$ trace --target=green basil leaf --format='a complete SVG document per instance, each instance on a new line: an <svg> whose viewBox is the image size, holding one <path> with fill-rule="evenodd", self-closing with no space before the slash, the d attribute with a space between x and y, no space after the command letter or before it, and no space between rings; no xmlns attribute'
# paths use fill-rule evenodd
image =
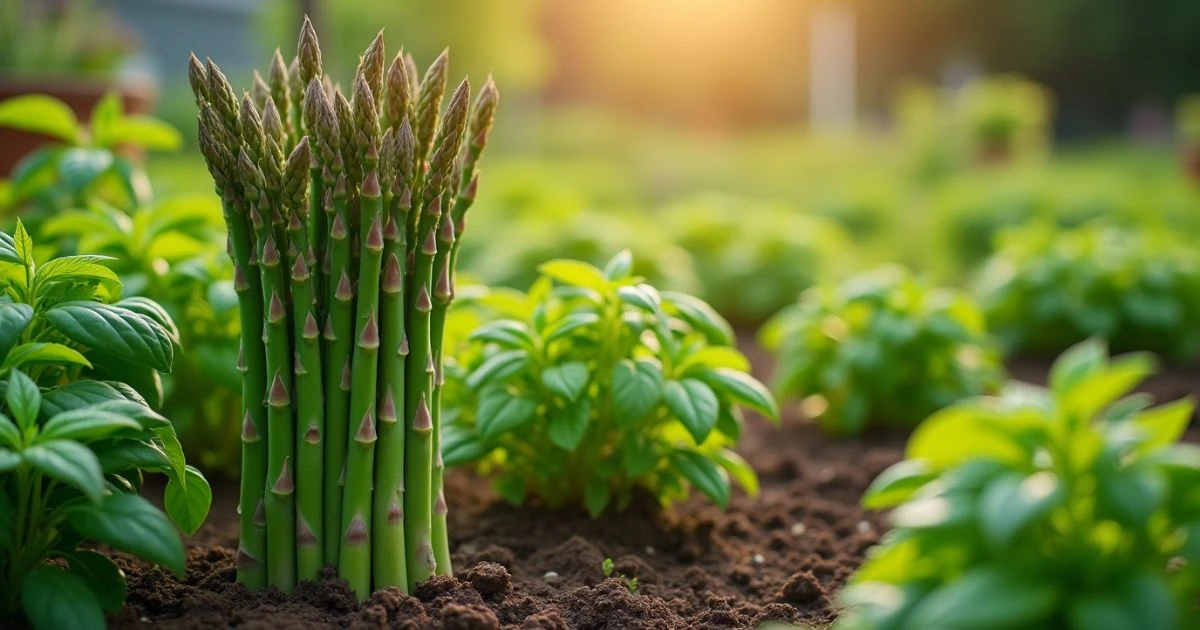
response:
<svg viewBox="0 0 1200 630"><path fill-rule="evenodd" d="M115 260L111 257L95 255L75 255L55 258L38 267L34 276L34 286L35 294L39 294L42 287L54 282L75 281L83 280L96 282L107 287L120 287L121 282L116 273L100 263Z"/></svg>
<svg viewBox="0 0 1200 630"><path fill-rule="evenodd" d="M21 453L7 448L0 447L0 473L7 472L15 469L20 465L23 460Z"/></svg>
<svg viewBox="0 0 1200 630"><path fill-rule="evenodd" d="M19 449L23 444L23 438L21 430L14 424L12 420L0 413L0 446L6 446L15 449Z"/></svg>
<svg viewBox="0 0 1200 630"><path fill-rule="evenodd" d="M727 507L731 496L731 488L728 473L722 468L702 454L694 451L680 449L672 452L670 456L672 467L676 470L693 485L717 505L723 509Z"/></svg>
<svg viewBox="0 0 1200 630"><path fill-rule="evenodd" d="M186 464L183 449L174 430L173 426L169 425L167 426L153 429L159 445L166 454L171 463L171 467L168 473L174 475L179 478L183 478L186 473Z"/></svg>
<svg viewBox="0 0 1200 630"><path fill-rule="evenodd" d="M584 398L573 403L555 413L551 419L547 431L547 436L553 444L567 451L574 451L579 444L586 432L589 423L591 408L590 400Z"/></svg>
<svg viewBox="0 0 1200 630"><path fill-rule="evenodd" d="M104 473L109 474L131 469L154 472L163 472L174 469L171 459L163 449L154 443L124 439L113 441L96 442L89 445L98 458Z"/></svg>
<svg viewBox="0 0 1200 630"><path fill-rule="evenodd" d="M1133 416L1133 422L1146 433L1147 440L1143 445L1143 449L1152 449L1173 444L1181 438L1190 423L1195 407L1195 401L1189 397L1144 411Z"/></svg>
<svg viewBox="0 0 1200 630"><path fill-rule="evenodd" d="M969 630L981 628L1018 628L1041 627L1047 624L1058 605L1060 594L1052 584L1041 582L1033 575L986 566L972 569L948 584L936 589L915 606L908 618L907 627L947 630Z"/></svg>
<svg viewBox="0 0 1200 630"><path fill-rule="evenodd" d="M567 259L556 259L545 263L538 267L539 272L553 279L568 285L592 289L603 294L611 289L611 283L599 269L585 262Z"/></svg>
<svg viewBox="0 0 1200 630"><path fill-rule="evenodd" d="M611 492L606 478L600 477L590 477L586 483L584 490L584 499L585 507L592 518L596 518L602 514L608 505L611 499Z"/></svg>
<svg viewBox="0 0 1200 630"><path fill-rule="evenodd" d="M18 426L23 431L29 430L35 424L41 404L41 395L38 386L20 370L14 369L10 373L5 394L6 403Z"/></svg>
<svg viewBox="0 0 1200 630"><path fill-rule="evenodd" d="M587 386L589 378L589 372L586 363L575 361L563 363L546 369L541 373L541 381L546 388L569 401L575 401L583 393Z"/></svg>
<svg viewBox="0 0 1200 630"><path fill-rule="evenodd" d="M78 489L93 502L100 502L104 490L102 469L96 456L86 447L76 442L61 440L54 440L35 444L22 452L25 461L34 469L49 477Z"/></svg>
<svg viewBox="0 0 1200 630"><path fill-rule="evenodd" d="M737 453L729 449L722 449L712 454L712 459L727 472L731 479L737 482L750 497L757 496L760 489L758 478L752 466Z"/></svg>
<svg viewBox="0 0 1200 630"><path fill-rule="evenodd" d="M443 430L440 443L444 464L448 467L457 466L475 461L486 456L492 449L476 435L474 431L455 425L447 425Z"/></svg>
<svg viewBox="0 0 1200 630"><path fill-rule="evenodd" d="M1166 495L1166 485L1162 476L1156 471L1150 468L1132 467L1123 469L1103 468L1096 473L1097 508L1100 514L1126 525L1136 527L1144 526L1156 509L1160 507Z"/></svg>
<svg viewBox="0 0 1200 630"><path fill-rule="evenodd" d="M81 141L81 127L72 110L60 100L50 96L38 94L31 94L8 99L0 103L0 127L6 127L49 136L75 145Z"/></svg>
<svg viewBox="0 0 1200 630"><path fill-rule="evenodd" d="M711 343L729 346L734 345L735 337L732 327L720 314L705 302L697 298L682 293L670 292L662 292L661 296L665 304L670 305L680 318L702 334Z"/></svg>
<svg viewBox="0 0 1200 630"><path fill-rule="evenodd" d="M26 618L36 630L103 630L107 627L102 608L94 593L80 577L53 566L43 565L26 574L21 583L21 608Z"/></svg>
<svg viewBox="0 0 1200 630"><path fill-rule="evenodd" d="M658 446L653 440L641 435L630 435L621 442L622 465L628 477L637 478L653 470L658 464L661 458L658 450Z"/></svg>
<svg viewBox="0 0 1200 630"><path fill-rule="evenodd" d="M623 428L632 427L658 405L663 393L663 379L661 366L652 361L641 359L634 361L626 359L619 362L614 368L612 378L612 399L613 409L618 425Z"/></svg>
<svg viewBox="0 0 1200 630"><path fill-rule="evenodd" d="M725 368L716 368L696 373L697 377L716 390L728 393L734 400L747 406L757 411L769 420L778 425L780 420L778 406L770 392L765 386L747 373Z"/></svg>
<svg viewBox="0 0 1200 630"><path fill-rule="evenodd" d="M60 180L66 189L73 194L81 193L113 165L114 157L110 151L103 149L79 147L73 147L63 152L58 164L58 169Z"/></svg>
<svg viewBox="0 0 1200 630"><path fill-rule="evenodd" d="M741 372L749 372L751 368L749 361L742 353L735 348L726 346L704 346L686 356L678 365L678 372L684 376L690 376L707 368L726 368Z"/></svg>
<svg viewBox="0 0 1200 630"><path fill-rule="evenodd" d="M35 260L34 245L32 239L22 221L18 217L14 238L14 244L17 255L21 263L28 267L34 266Z"/></svg>
<svg viewBox="0 0 1200 630"><path fill-rule="evenodd" d="M185 557L183 545L178 533L166 516L146 500L138 495L118 493L107 495L99 505L87 505L72 510L68 515L69 523L83 536L131 553L145 560L165 566L182 578L185 570Z"/></svg>
<svg viewBox="0 0 1200 630"><path fill-rule="evenodd" d="M469 335L470 340L497 344L502 347L513 349L532 349L534 345L534 339L525 323L515 320L498 320L484 324Z"/></svg>
<svg viewBox="0 0 1200 630"><path fill-rule="evenodd" d="M519 506L524 502L526 495L526 486L523 479L515 475L506 475L496 479L493 483L493 489L499 496L509 503L515 506Z"/></svg>
<svg viewBox="0 0 1200 630"><path fill-rule="evenodd" d="M711 388L699 380L691 379L684 379L680 381L668 381L663 387L663 398L667 408L686 428L697 444L703 443L716 425L720 403Z"/></svg>
<svg viewBox="0 0 1200 630"><path fill-rule="evenodd" d="M632 270L633 264L633 259L632 254L629 249L624 249L617 254L606 263L603 272L608 279L614 281L622 280L628 278Z"/></svg>
<svg viewBox="0 0 1200 630"><path fill-rule="evenodd" d="M168 516L183 532L190 535L195 533L203 523L207 516L212 503L212 493L209 483L196 468L189 465L186 469L186 483L181 482L178 478L173 477L169 479L164 491L164 507Z"/></svg>
<svg viewBox="0 0 1200 630"><path fill-rule="evenodd" d="M159 324L150 318L126 309L94 302L67 302L48 310L45 316L50 325L75 342L97 349L123 360L150 367L160 372L171 372L174 347L168 332Z"/></svg>
<svg viewBox="0 0 1200 630"><path fill-rule="evenodd" d="M509 377L525 369L530 363L529 355L523 350L512 350L492 354L477 368L468 376L466 382L467 386L473 390L477 390L487 385L501 384Z"/></svg>
<svg viewBox="0 0 1200 630"><path fill-rule="evenodd" d="M155 368L125 361L108 353L94 350L88 354L94 366L89 375L98 380L102 380L119 392L125 397L148 406L158 407L162 405L164 392L161 376Z"/></svg>
<svg viewBox="0 0 1200 630"><path fill-rule="evenodd" d="M125 400L121 393L106 383L94 380L86 379L72 382L62 387L48 391L44 394L41 408L42 415L46 417L55 415L66 410L89 406L112 400Z"/></svg>
<svg viewBox="0 0 1200 630"><path fill-rule="evenodd" d="M1081 381L1105 363L1108 355L1106 344L1100 339L1092 338L1078 344L1067 350L1054 362L1049 377L1049 385L1057 396L1064 396Z"/></svg>
<svg viewBox="0 0 1200 630"><path fill-rule="evenodd" d="M652 314L657 313L661 306L661 299L656 289L648 284L641 284L632 286L623 286L618 289L618 297L623 302L641 310Z"/></svg>
<svg viewBox="0 0 1200 630"><path fill-rule="evenodd" d="M173 319L164 307L154 300L141 296L130 296L119 301L114 305L148 317L159 324L178 346L180 342L180 333Z"/></svg>
<svg viewBox="0 0 1200 630"><path fill-rule="evenodd" d="M80 365L91 368L91 364L79 351L61 344L46 342L33 342L19 345L11 349L4 360L4 368L16 368L27 364L52 363L68 365Z"/></svg>
<svg viewBox="0 0 1200 630"><path fill-rule="evenodd" d="M568 314L564 317L553 322L545 331L545 339L547 343L557 341L565 338L579 329L595 325L600 321L600 316L595 312L579 311Z"/></svg>
<svg viewBox="0 0 1200 630"><path fill-rule="evenodd" d="M0 302L0 359L4 358L20 340L26 328L33 319L34 313L32 306L22 303Z"/></svg>
<svg viewBox="0 0 1200 630"><path fill-rule="evenodd" d="M985 537L994 545L1001 547L1009 545L1021 530L1036 520L1044 517L1066 497L1053 473L1043 471L1030 475L1010 474L994 479L985 489L980 498L980 523Z"/></svg>
<svg viewBox="0 0 1200 630"><path fill-rule="evenodd" d="M528 398L515 395L503 387L491 387L481 392L476 422L477 429L483 438L490 439L519 427L532 420L537 409L537 402Z"/></svg>
<svg viewBox="0 0 1200 630"><path fill-rule="evenodd" d="M864 507L877 510L894 507L908 500L928 483L938 477L937 472L931 469L926 461L919 459L907 459L894 464L885 470L873 481L864 494L862 501Z"/></svg>
<svg viewBox="0 0 1200 630"><path fill-rule="evenodd" d="M127 584L126 577L122 570L107 556L98 552L84 549L77 549L66 554L69 572L77 576L85 582L103 609L110 613L116 613L122 608L126 596Z"/></svg>
<svg viewBox="0 0 1200 630"><path fill-rule="evenodd" d="M70 440L84 442L107 436L123 429L138 431L143 428L139 422L125 416L93 407L86 407L64 411L50 418L43 426L38 436L38 443L50 440Z"/></svg>

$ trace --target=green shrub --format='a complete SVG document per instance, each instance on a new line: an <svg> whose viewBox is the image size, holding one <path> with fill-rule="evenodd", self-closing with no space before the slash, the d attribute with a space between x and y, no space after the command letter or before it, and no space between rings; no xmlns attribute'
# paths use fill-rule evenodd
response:
<svg viewBox="0 0 1200 630"><path fill-rule="evenodd" d="M1133 628L1164 630L1193 626L1200 598L1200 447L1176 443L1190 421L1194 402L1185 400L1150 409L1145 395L1124 396L1154 369L1147 355L1132 355L1109 361L1103 344L1092 340L1067 352L1052 368L1049 390L1014 386L1004 397L969 399L933 415L915 431L907 447L907 459L884 471L867 491L863 504L874 509L892 508L893 529L871 552L842 598L852 611L837 626L843 629L925 628L1062 629Z"/></svg>
<svg viewBox="0 0 1200 630"><path fill-rule="evenodd" d="M88 125L81 124L68 106L56 98L39 94L19 96L0 102L0 126L47 135L57 140L25 156L10 175L10 189L6 203L13 208L24 209L24 217L34 232L38 232L37 223L63 209L82 206L92 199L100 199L123 210L131 210L149 200L149 185L141 168L117 148L177 149L182 141L178 132L158 119L145 116L126 116L118 93L111 92L102 98L92 110Z"/></svg>
<svg viewBox="0 0 1200 630"><path fill-rule="evenodd" d="M1153 351L1176 360L1192 360L1200 350L1200 261L1191 249L1164 232L1123 230L1103 225L1090 225L1066 232L1041 224L1006 232L1000 238L997 252L985 268L978 291L991 330L1010 352L1039 355L1052 354L1091 336L1102 336L1118 351L1135 350Z"/></svg>
<svg viewBox="0 0 1200 630"><path fill-rule="evenodd" d="M104 612L118 612L125 597L125 576L111 559L91 547L99 542L169 568L181 577L185 568L184 549L175 525L190 533L201 526L211 503L211 491L201 473L186 464L172 425L150 407L140 390L160 372L171 370L177 337L173 322L158 303L138 297L117 301L121 284L102 256L68 256L35 264L32 241L20 222L13 236L0 233L0 390L4 399L0 416L0 576L0 617L10 620L19 609L38 630L104 628ZM168 517L139 495L144 472L165 473L168 478L163 501Z"/></svg>
<svg viewBox="0 0 1200 630"><path fill-rule="evenodd" d="M779 361L775 380L776 392L782 397L803 397L803 409L830 433L854 436L871 425L911 426L930 413L964 397L986 393L999 385L1003 371L988 341L981 314L969 298L951 290L932 288L899 267L885 267L836 285L822 285L807 292L798 304L784 311L766 325L761 334L763 345L777 353Z"/></svg>
<svg viewBox="0 0 1200 630"><path fill-rule="evenodd" d="M849 249L849 238L837 224L824 218L801 214L789 207L729 196L707 195L687 199L669 206L664 210L663 223L676 242L691 254L700 283L698 295L737 323L760 322L795 300L797 296L839 265L842 254Z"/></svg>
<svg viewBox="0 0 1200 630"><path fill-rule="evenodd" d="M541 266L542 276L527 294L514 291L485 292L469 300L468 314L481 308L491 316L458 346L457 360L446 364L446 414L443 454L447 466L474 462L493 482L500 495L517 504L534 495L549 505L581 504L596 516L612 503L624 508L639 487L667 502L687 497L689 484L723 507L730 501L730 477L752 494L758 485L753 471L731 448L739 439L744 405L777 420L777 409L768 391L748 374L748 360L732 346L733 336L728 324L705 303L684 294L659 291L630 274L635 262L626 250L607 263L603 270L575 260L554 260Z"/></svg>

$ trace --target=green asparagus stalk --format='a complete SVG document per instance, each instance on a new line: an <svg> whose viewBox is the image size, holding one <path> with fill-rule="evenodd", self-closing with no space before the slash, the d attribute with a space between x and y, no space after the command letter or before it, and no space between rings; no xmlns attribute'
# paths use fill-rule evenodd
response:
<svg viewBox="0 0 1200 630"><path fill-rule="evenodd" d="M447 311L454 296L455 276L460 242L466 227L466 213L474 200L478 184L477 163L486 145L493 122L499 94L490 75L480 92L472 112L470 129L464 154L460 162L461 175L452 181L458 182L458 194L450 216L444 218L437 261L434 266L439 274L434 297L434 305L431 317L431 341L435 354L435 376L432 412L435 457L431 491L434 499L432 535L438 574L451 575L450 553L447 526L447 506L444 494L444 466L441 456L441 422L443 342Z"/></svg>
<svg viewBox="0 0 1200 630"><path fill-rule="evenodd" d="M310 210L307 202L309 165L311 161L309 142L306 137L301 139L287 160L284 172L285 191L283 197L283 210L288 213L287 226L292 307L293 338L295 346L293 366L297 436L295 477L297 490L296 501L297 580L317 580L323 563L323 463L324 403L320 339L313 269L316 263L308 238L306 213Z"/></svg>
<svg viewBox="0 0 1200 630"><path fill-rule="evenodd" d="M244 148L239 154L239 166L250 206L250 217L258 244L258 255L263 297L266 308L263 336L266 350L266 371L270 385L267 394L268 467L265 506L267 534L267 579L269 584L289 593L295 586L296 540L294 495L295 485L292 469L295 427L293 423L290 387L292 372L286 286L278 246L269 214L272 210L263 174ZM253 103L247 98L242 112L253 111Z"/></svg>
<svg viewBox="0 0 1200 630"><path fill-rule="evenodd" d="M411 423L406 441L406 484L405 533L410 587L434 574L436 570L436 559L432 543L432 514L434 502L432 491L434 425L432 421L433 385L436 373L434 350L431 345L431 316L436 281L441 275L434 276L438 247L438 229L443 217L443 199L449 195L448 187L464 134L470 96L469 82L465 79L456 90L441 124L424 191L425 210L417 221L417 232L421 245L414 253L413 285L416 291L409 307L407 324L411 352L407 359L406 410Z"/></svg>
<svg viewBox="0 0 1200 630"><path fill-rule="evenodd" d="M384 39L378 35L361 57L351 101L321 71L321 52L310 22L305 19L291 64L276 50L265 80L256 73L250 94L239 100L215 64L191 58L187 72L200 110L200 144L224 208L241 309L243 396L243 466L238 579L252 588L270 584L288 592L298 579L316 579L323 563L333 564L361 599L373 588L396 587L407 590L436 572L450 573L440 448L442 339L447 308L453 298L458 245L477 184L476 164L490 128L497 95L490 78L473 109L466 81L452 95L444 116L438 116L446 90L448 56L444 51L420 80L411 55L399 53L385 69Z"/></svg>
<svg viewBox="0 0 1200 630"><path fill-rule="evenodd" d="M382 197L378 169L378 119L373 97L365 76L360 73L355 84L354 101L356 128L355 145L365 148L360 157L365 176L361 186L360 199L361 220L359 273L349 417L355 429L348 451L342 517L342 537L339 561L339 577L344 578L362 601L371 591L371 495L374 473L374 454L377 432L375 424L377 393L379 334L378 310L382 253L384 246L382 219Z"/></svg>
<svg viewBox="0 0 1200 630"><path fill-rule="evenodd" d="M242 380L242 473L238 511L240 520L237 571L238 581L250 588L260 588L266 585L266 538L263 501L266 473L266 411L262 395L266 390L265 373L265 351L260 338L254 335L243 335L239 351L238 367ZM207 100L207 73L193 55L189 68L193 87L200 102L199 143L220 196L228 231L230 255L234 263L234 287L239 299L240 324L243 330L259 330L263 317L262 291L254 252L253 239L246 214L246 203L237 181L237 170L229 150L236 142L228 133L213 107Z"/></svg>
<svg viewBox="0 0 1200 630"><path fill-rule="evenodd" d="M313 160L310 176L310 185L308 221L309 242L316 260L322 263L313 268L315 288L319 310L324 304L324 292L327 282L323 264L326 256L325 241L328 234L328 225L323 206L326 188L334 183L323 176L323 165L332 160L336 151L333 140L328 137L332 132L330 128L318 129L318 119L328 116L332 120L332 107L321 86L321 54L316 35L309 18L305 16L297 46L298 74L304 87L303 104L299 107L304 129L297 128L297 135L306 134L312 137L311 145Z"/></svg>
<svg viewBox="0 0 1200 630"><path fill-rule="evenodd" d="M407 118L403 118L393 139L392 161L395 165L389 185L392 191L384 232L383 269L380 290L380 319L384 324L381 329L380 390L375 486L373 501L373 522L376 528L373 549L373 580L376 588L398 587L407 593L409 587L407 570L404 521L405 461L405 426L399 422L399 414L405 404L406 360L409 350L406 334L406 312L403 270L407 254L406 227L412 200L411 187L415 139ZM397 102L389 95L389 105Z"/></svg>
<svg viewBox="0 0 1200 630"><path fill-rule="evenodd" d="M325 342L325 395L326 401L325 500L326 506L342 506L342 475L346 459L349 421L352 332L354 325L354 314L351 248L349 234L350 226L348 190L344 173L335 172L335 185L329 196L333 210L329 235L329 253L330 267L327 306L328 311L323 334ZM340 538L326 537L325 562L339 565ZM340 510L328 509L325 516L325 532L342 532Z"/></svg>

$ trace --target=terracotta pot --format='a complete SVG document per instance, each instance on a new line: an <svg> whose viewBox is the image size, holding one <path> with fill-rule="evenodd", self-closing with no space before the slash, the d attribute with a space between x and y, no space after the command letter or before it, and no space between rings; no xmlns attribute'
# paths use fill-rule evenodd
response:
<svg viewBox="0 0 1200 630"><path fill-rule="evenodd" d="M110 82L90 79L15 77L0 76L0 102L12 97L30 94L45 94L62 100L73 110L78 118L86 123L92 108L104 94L113 89L120 91L126 112L132 114L149 114L152 110L155 94L154 86L149 83L131 83L118 86ZM54 140L46 136L4 128L0 128L0 174L7 175L23 156Z"/></svg>
<svg viewBox="0 0 1200 630"><path fill-rule="evenodd" d="M1200 184L1200 142L1194 142L1184 146L1180 153L1180 161L1186 173L1194 183Z"/></svg>

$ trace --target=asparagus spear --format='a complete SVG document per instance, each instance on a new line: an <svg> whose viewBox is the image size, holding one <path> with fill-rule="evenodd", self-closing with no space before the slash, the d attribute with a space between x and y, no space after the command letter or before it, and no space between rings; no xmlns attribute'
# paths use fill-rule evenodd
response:
<svg viewBox="0 0 1200 630"><path fill-rule="evenodd" d="M384 234L383 268L381 286L380 320L384 323L381 331L380 384L375 489L372 518L376 528L373 550L373 580L376 588L398 587L408 593L404 519L405 427L399 422L398 409L402 412L405 401L405 362L409 349L405 331L406 315L403 266L407 255L405 227L412 200L411 188L415 140L408 119L404 117L393 139L396 147L391 151L396 169L389 175L392 197L387 212Z"/></svg>
<svg viewBox="0 0 1200 630"><path fill-rule="evenodd" d="M308 238L306 222L309 166L311 158L309 141L306 137L301 139L287 161L284 171L285 190L283 200L287 218L293 337L295 348L293 366L297 436L295 477L297 490L296 507L297 580L317 580L324 560L322 541L325 535L323 524L324 403L320 339L313 269L315 261Z"/></svg>
<svg viewBox="0 0 1200 630"><path fill-rule="evenodd" d="M242 377L242 473L238 511L240 520L237 571L238 581L250 588L260 588L266 585L266 537L263 505L266 471L266 412L262 396L266 389L265 374L265 351L260 338L254 335L243 335L239 350L238 368ZM192 84L200 103L199 144L220 195L229 238L229 251L234 264L234 286L239 298L240 324L243 330L259 330L263 315L262 292L257 266L251 262L255 258L253 241L246 214L246 200L241 194L230 149L236 142L220 120L215 109L207 100L207 72L193 55L189 68Z"/></svg>
<svg viewBox="0 0 1200 630"><path fill-rule="evenodd" d="M292 461L295 429L293 424L290 389L291 375L291 356L286 289L279 251L273 228L264 214L272 211L263 174L244 147L239 154L239 167L250 206L250 217L257 241L263 300L267 306L263 335L266 351L266 371L270 385L267 392L268 469L265 505L267 536L267 579L269 584L289 593L295 585L296 542ZM247 97L242 111L253 111L253 103Z"/></svg>
<svg viewBox="0 0 1200 630"><path fill-rule="evenodd" d="M458 182L458 195L449 217L443 220L443 229L449 232L440 235L441 247L435 267L439 274L431 319L431 341L435 354L436 375L432 410L435 454L432 487L434 501L432 535L438 574L451 574L451 568L447 524L447 507L443 489L444 471L441 455L440 431L441 427L442 357L444 330L448 307L454 297L455 275L460 242L466 227L466 213L474 200L478 182L477 163L486 145L493 122L499 94L490 75L480 92L472 112L469 134L463 157L460 162L461 174L452 181ZM448 254L443 258L442 249L448 249Z"/></svg>
<svg viewBox="0 0 1200 630"><path fill-rule="evenodd" d="M339 577L344 578L362 601L369 595L371 584L371 493L374 471L374 450L377 434L375 424L377 388L379 334L378 309L382 252L384 247L382 219L382 199L378 169L378 119L373 97L366 78L360 73L355 84L354 103L356 127L355 146L366 147L360 157L365 176L361 186L361 246L350 402L350 419L356 429L348 450L342 517L342 537L339 561Z"/></svg>
<svg viewBox="0 0 1200 630"><path fill-rule="evenodd" d="M328 135L328 130L318 130L318 118L328 115L332 117L332 107L322 89L320 81L322 77L320 47L309 18L305 16L297 46L298 71L300 80L305 87L303 104L300 108L302 116L303 132L313 137L311 144L313 159L310 175L310 187L308 221L309 242L315 259L323 262L325 258L325 241L329 231L323 206L326 187L333 184L324 178L322 165L333 159L336 150ZM327 278L320 264L310 270L315 274L314 287L318 301L318 307L322 305Z"/></svg>
<svg viewBox="0 0 1200 630"><path fill-rule="evenodd" d="M434 458L432 413L433 385L436 369L431 341L430 316L433 308L434 266L438 251L437 240L443 213L443 203L459 151L469 109L470 87L465 79L455 91L441 124L424 191L425 211L416 223L421 246L414 254L413 280L416 293L409 306L408 333L411 351L406 364L406 410L411 421L406 443L406 481L405 534L410 588L436 572L436 559L432 543L432 470Z"/></svg>

